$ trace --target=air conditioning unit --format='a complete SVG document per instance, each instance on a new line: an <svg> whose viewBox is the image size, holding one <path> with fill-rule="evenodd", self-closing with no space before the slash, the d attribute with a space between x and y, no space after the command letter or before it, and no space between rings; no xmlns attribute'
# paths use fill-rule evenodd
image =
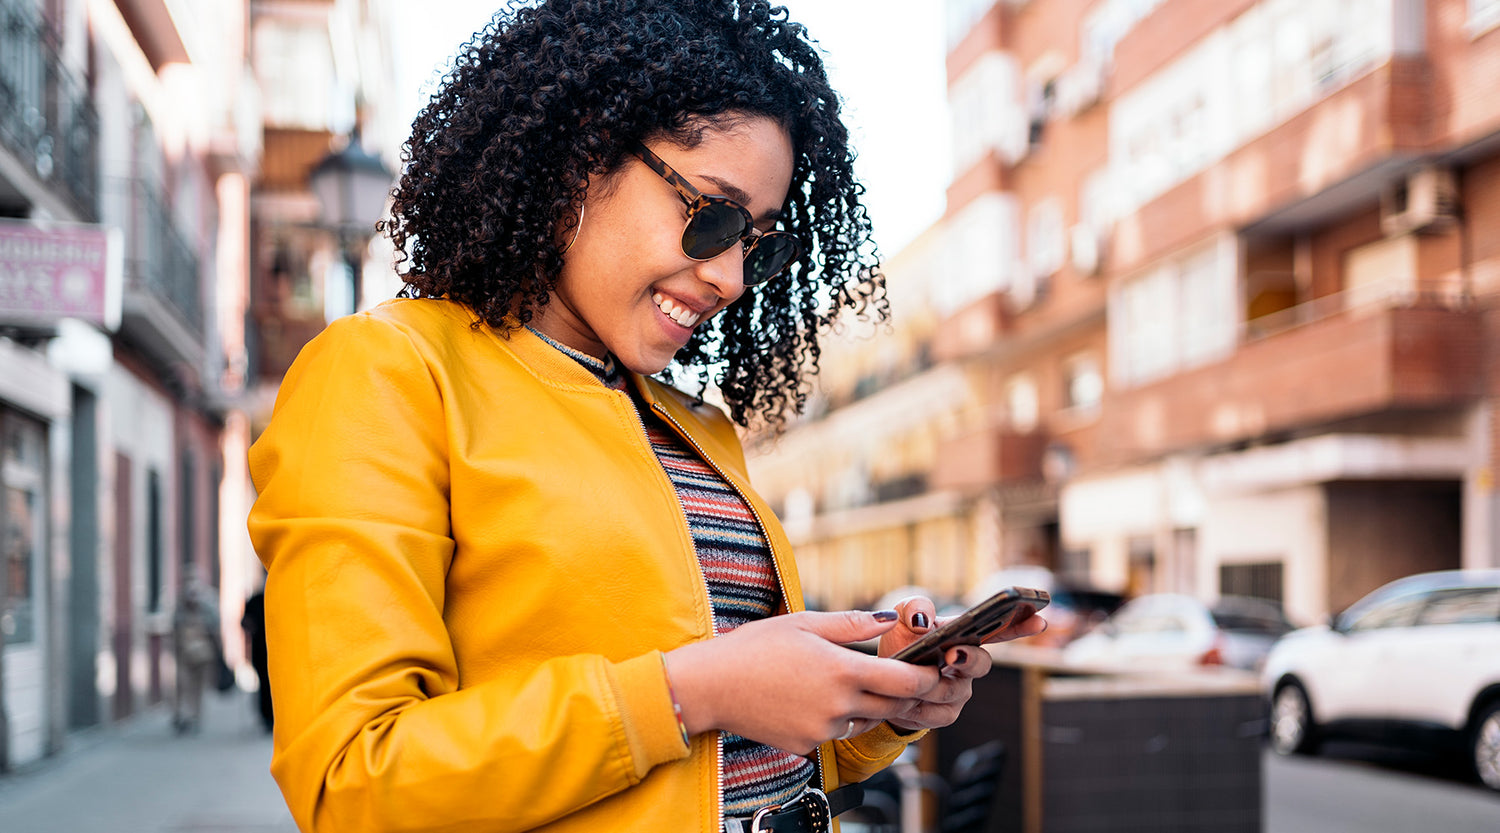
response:
<svg viewBox="0 0 1500 833"><path fill-rule="evenodd" d="M1387 237L1412 232L1435 232L1444 230L1456 222L1458 211L1458 189L1456 177L1451 169L1438 166L1424 166L1411 172L1388 187L1382 194L1381 227Z"/></svg>

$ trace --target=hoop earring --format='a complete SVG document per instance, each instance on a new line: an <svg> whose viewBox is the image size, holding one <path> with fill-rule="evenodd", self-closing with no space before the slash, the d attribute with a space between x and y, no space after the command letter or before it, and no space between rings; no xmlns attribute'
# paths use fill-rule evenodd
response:
<svg viewBox="0 0 1500 833"><path fill-rule="evenodd" d="M578 219L573 236L559 254L566 254L572 247L578 238L584 218L586 205L580 204Z"/></svg>

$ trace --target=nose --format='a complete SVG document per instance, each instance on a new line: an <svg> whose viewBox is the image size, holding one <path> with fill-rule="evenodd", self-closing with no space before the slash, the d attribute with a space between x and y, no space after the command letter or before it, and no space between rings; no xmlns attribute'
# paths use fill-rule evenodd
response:
<svg viewBox="0 0 1500 833"><path fill-rule="evenodd" d="M724 252L706 261L696 262L695 272L699 279L713 287L715 292L723 299L726 305L738 299L745 291L743 279L744 255L742 245L732 245Z"/></svg>

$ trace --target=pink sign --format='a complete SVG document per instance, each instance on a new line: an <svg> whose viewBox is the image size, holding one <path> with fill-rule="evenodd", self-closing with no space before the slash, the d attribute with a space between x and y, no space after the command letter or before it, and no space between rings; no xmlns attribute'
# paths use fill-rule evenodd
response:
<svg viewBox="0 0 1500 833"><path fill-rule="evenodd" d="M79 318L112 330L118 327L121 304L121 239L117 229L93 225L0 220L0 324L49 326L64 318Z"/></svg>

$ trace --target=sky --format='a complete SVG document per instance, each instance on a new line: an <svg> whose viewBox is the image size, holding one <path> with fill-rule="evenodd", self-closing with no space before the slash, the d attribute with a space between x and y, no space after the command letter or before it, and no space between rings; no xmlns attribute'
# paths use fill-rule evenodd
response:
<svg viewBox="0 0 1500 833"><path fill-rule="evenodd" d="M792 20L804 24L823 49L831 81L845 99L845 118L859 156L855 170L868 188L866 199L882 254L888 259L942 215L950 168L944 68L943 2L931 0L783 0ZM404 17L395 43L398 84L406 98L402 107L407 122L413 119L459 45L487 23L500 0L431 0L399 4Z"/></svg>

